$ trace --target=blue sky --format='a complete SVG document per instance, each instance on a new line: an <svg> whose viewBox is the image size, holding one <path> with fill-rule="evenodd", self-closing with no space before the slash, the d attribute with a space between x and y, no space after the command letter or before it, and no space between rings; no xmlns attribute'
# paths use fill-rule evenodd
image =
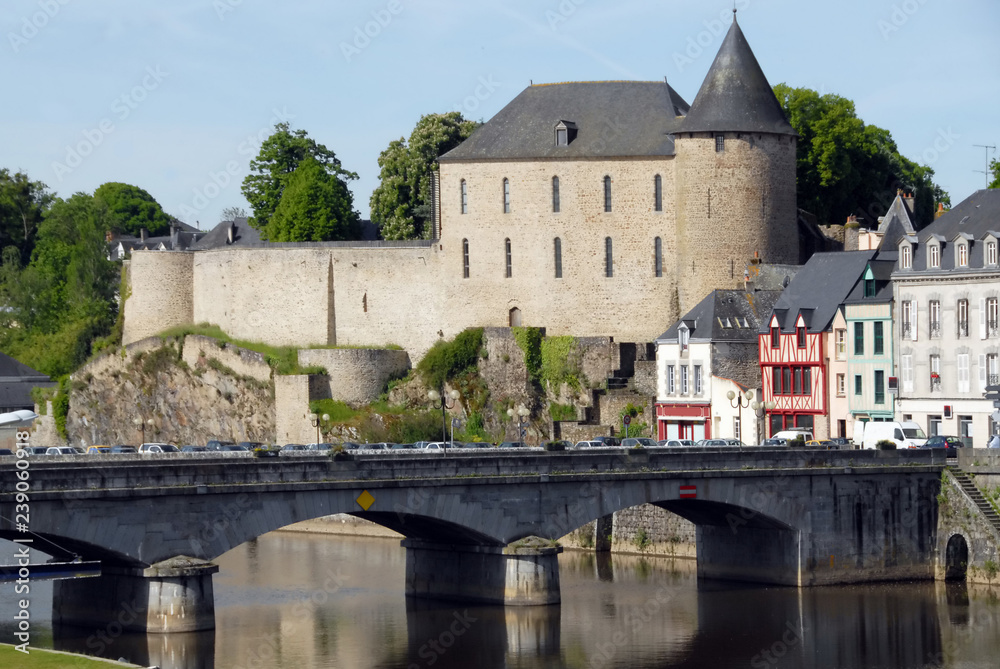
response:
<svg viewBox="0 0 1000 669"><path fill-rule="evenodd" d="M336 152L345 167L361 176L351 184L357 209L367 218L369 198L378 181L377 155L394 139L408 135L422 114L460 109L468 118L487 120L533 81L538 82L623 79L667 80L691 103L731 21L732 1L680 0L482 0L337 0L278 3L261 0L103 0L6 0L0 24L0 75L6 95L0 109L0 167L23 170L63 197L113 181L132 183L149 191L169 213L205 229L217 223L224 206L246 206L239 187L259 143L278 120L286 120ZM736 0L742 27L770 82L808 87L854 99L860 118L890 130L904 155L936 170L936 179L956 203L984 185L984 150L974 144L1000 145L1000 4L994 0L844 0L834 3L799 0Z"/></svg>

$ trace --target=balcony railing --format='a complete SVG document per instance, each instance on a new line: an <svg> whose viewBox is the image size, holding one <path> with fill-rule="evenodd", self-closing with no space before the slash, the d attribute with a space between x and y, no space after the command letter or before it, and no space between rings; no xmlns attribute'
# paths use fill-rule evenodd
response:
<svg viewBox="0 0 1000 669"><path fill-rule="evenodd" d="M941 338L941 326L940 321L935 321L930 323L930 338Z"/></svg>
<svg viewBox="0 0 1000 669"><path fill-rule="evenodd" d="M965 338L969 337L969 330L968 321L958 322L958 338Z"/></svg>
<svg viewBox="0 0 1000 669"><path fill-rule="evenodd" d="M907 339L911 338L912 332L912 324L909 322L903 322L901 330L901 334L902 338Z"/></svg>
<svg viewBox="0 0 1000 669"><path fill-rule="evenodd" d="M930 385L931 391L941 391L941 380L939 376L932 376L930 379Z"/></svg>

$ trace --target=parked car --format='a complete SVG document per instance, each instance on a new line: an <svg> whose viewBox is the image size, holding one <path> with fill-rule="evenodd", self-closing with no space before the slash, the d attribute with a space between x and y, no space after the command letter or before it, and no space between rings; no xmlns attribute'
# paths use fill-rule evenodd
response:
<svg viewBox="0 0 1000 669"><path fill-rule="evenodd" d="M661 440L657 442L658 446L663 446L672 448L687 447L692 447L696 444L693 440L685 439L670 439L668 440Z"/></svg>
<svg viewBox="0 0 1000 669"><path fill-rule="evenodd" d="M492 449L493 445L487 442L467 442L464 444L464 448L479 449Z"/></svg>
<svg viewBox="0 0 1000 669"><path fill-rule="evenodd" d="M507 441L501 442L497 447L503 449L518 448L527 448L527 443L520 441Z"/></svg>
<svg viewBox="0 0 1000 669"><path fill-rule="evenodd" d="M219 452L248 452L250 449L246 446L234 444L229 444L225 445L221 445L219 448Z"/></svg>
<svg viewBox="0 0 1000 669"><path fill-rule="evenodd" d="M14 455L14 452L10 449L3 448L1 449L0 450L0 456L10 456Z"/></svg>
<svg viewBox="0 0 1000 669"><path fill-rule="evenodd" d="M19 450L25 450L28 455L47 455L48 447L27 446Z"/></svg>
<svg viewBox="0 0 1000 669"><path fill-rule="evenodd" d="M831 438L827 440L830 444L829 448L832 450L850 450L854 447L852 442L846 438L839 437L835 438Z"/></svg>
<svg viewBox="0 0 1000 669"><path fill-rule="evenodd" d="M244 441L238 443L238 445L245 448L250 451L261 448L265 449L269 447L269 445L262 442Z"/></svg>
<svg viewBox="0 0 1000 669"><path fill-rule="evenodd" d="M93 445L86 448L85 454L92 455L111 454L111 447L103 445Z"/></svg>
<svg viewBox="0 0 1000 669"><path fill-rule="evenodd" d="M649 448L658 446L657 442L650 438L627 438L621 441L621 446L625 448L631 448L638 447Z"/></svg>
<svg viewBox="0 0 1000 669"><path fill-rule="evenodd" d="M585 441L580 441L575 444L574 448L578 449L599 447L603 445L600 441L583 440Z"/></svg>
<svg viewBox="0 0 1000 669"><path fill-rule="evenodd" d="M946 449L946 457L957 457L957 449L966 447L961 438L954 436L937 435L927 439L925 443L918 448L942 448Z"/></svg>
<svg viewBox="0 0 1000 669"><path fill-rule="evenodd" d="M137 453L148 454L180 453L180 450L177 446L164 443L152 442L140 445Z"/></svg>
<svg viewBox="0 0 1000 669"><path fill-rule="evenodd" d="M357 450L362 448L362 445L352 442L346 442L346 441L341 444L344 450Z"/></svg>
<svg viewBox="0 0 1000 669"><path fill-rule="evenodd" d="M306 445L300 444L290 443L282 446L280 450L282 452L304 452L309 450Z"/></svg>
<svg viewBox="0 0 1000 669"><path fill-rule="evenodd" d="M63 446L59 447L47 447L45 454L48 455L78 455L79 453L74 448L67 446Z"/></svg>
<svg viewBox="0 0 1000 669"><path fill-rule="evenodd" d="M233 441L217 440L209 440L205 446L210 450L215 451L219 451L224 450L224 446L236 445Z"/></svg>
<svg viewBox="0 0 1000 669"><path fill-rule="evenodd" d="M787 447L789 444L788 439L772 437L773 438L766 439L761 445L765 447Z"/></svg>
<svg viewBox="0 0 1000 669"><path fill-rule="evenodd" d="M367 443L362 445L361 448L365 450L389 450L394 444L387 442L377 442L375 443Z"/></svg>
<svg viewBox="0 0 1000 669"><path fill-rule="evenodd" d="M730 445L726 439L718 438L713 439L709 439L705 440L703 446L707 448L713 448L726 447Z"/></svg>
<svg viewBox="0 0 1000 669"><path fill-rule="evenodd" d="M790 442L801 439L804 443L814 439L812 430L807 428L790 428L790 429L778 431L771 436L774 438L782 438Z"/></svg>
<svg viewBox="0 0 1000 669"><path fill-rule="evenodd" d="M417 446L413 443L398 443L392 445L390 450L396 450L394 451L405 450L419 450Z"/></svg>
<svg viewBox="0 0 1000 669"><path fill-rule="evenodd" d="M439 451L444 450L448 448L448 442L434 441L430 442L427 442L423 449L433 451Z"/></svg>
<svg viewBox="0 0 1000 669"><path fill-rule="evenodd" d="M113 454L137 454L137 448L133 446L129 445L116 445L110 447L109 452Z"/></svg>
<svg viewBox="0 0 1000 669"><path fill-rule="evenodd" d="M210 452L214 449L210 449L208 446L190 445L182 445L180 448L180 452L185 453L197 453Z"/></svg>
<svg viewBox="0 0 1000 669"><path fill-rule="evenodd" d="M591 439L591 441L601 442L601 446L616 447L621 446L621 442L617 437L601 436L596 436Z"/></svg>

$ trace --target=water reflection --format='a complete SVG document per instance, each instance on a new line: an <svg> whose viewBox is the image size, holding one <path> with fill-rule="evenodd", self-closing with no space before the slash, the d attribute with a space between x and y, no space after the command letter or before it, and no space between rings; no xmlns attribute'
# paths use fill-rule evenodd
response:
<svg viewBox="0 0 1000 669"><path fill-rule="evenodd" d="M729 669L752 667L794 669L912 667L916 668L971 669L994 665L1000 650L1000 590L979 586L928 583L799 589L698 582L694 561L574 552L560 555L563 602L559 607L469 607L404 597L405 553L395 541L281 533L274 533L223 556L216 579L217 631L179 635L121 634L107 624L95 629L51 627L50 614L37 605L33 611L33 644L173 669L326 668L390 669L492 667L510 668ZM12 638L13 598L9 588L0 589L0 635ZM47 592L43 583L32 594Z"/></svg>

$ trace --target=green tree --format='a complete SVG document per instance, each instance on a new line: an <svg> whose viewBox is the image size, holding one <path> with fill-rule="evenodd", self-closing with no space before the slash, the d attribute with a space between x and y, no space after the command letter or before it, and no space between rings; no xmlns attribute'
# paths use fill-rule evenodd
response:
<svg viewBox="0 0 1000 669"><path fill-rule="evenodd" d="M1000 188L1000 161L994 159L990 164L989 170L994 180L989 184L988 188L993 189Z"/></svg>
<svg viewBox="0 0 1000 669"><path fill-rule="evenodd" d="M359 214L353 208L353 198L345 182L329 174L320 163L311 157L306 157L299 165L288 180L280 201L263 232L263 236L274 242L303 241L321 241L357 239L360 235L360 225Z"/></svg>
<svg viewBox="0 0 1000 669"><path fill-rule="evenodd" d="M301 162L310 156L331 176L342 182L346 190L346 182L358 178L357 174L343 169L334 152L310 138L304 130L291 131L288 123L277 123L273 134L263 143L257 157L250 162L251 173L244 179L241 190L253 210L253 216L248 222L254 227L262 231L266 229L279 204L289 181Z"/></svg>
<svg viewBox="0 0 1000 669"><path fill-rule="evenodd" d="M44 183L30 180L23 172L10 173L7 169L0 168L0 250L12 246L17 248L19 262L23 264L29 260L35 241L38 226L53 199Z"/></svg>
<svg viewBox="0 0 1000 669"><path fill-rule="evenodd" d="M427 223L430 216L431 190L431 173L438 170L437 159L463 142L480 124L463 118L458 111L442 114L431 114L421 117L411 134L408 142L403 138L391 142L386 150L381 153L378 162L381 169L379 185L372 194L370 202L372 220L379 228L383 239L401 239L430 238L431 231Z"/></svg>
<svg viewBox="0 0 1000 669"><path fill-rule="evenodd" d="M15 249L9 248L4 251L4 262L0 270L0 301L7 308L0 313L0 350L51 376L66 375L87 359L94 338L107 334L115 320L117 310L115 298L119 275L117 264L108 260L104 233L116 219L102 202L87 194L79 193L66 200L56 199L39 226L37 241L30 263L22 268Z"/></svg>
<svg viewBox="0 0 1000 669"><path fill-rule="evenodd" d="M135 236L139 236L142 228L146 229L151 236L158 236L167 233L171 220L156 200L144 189L128 184L116 182L109 182L101 185L94 191L94 198L105 205L114 218L111 228L124 234Z"/></svg>
<svg viewBox="0 0 1000 669"><path fill-rule="evenodd" d="M794 88L780 83L773 89L790 123L799 135L797 159L797 184L798 206L816 214L821 222L832 223L843 222L849 214L856 214L873 223L886 211L900 189L911 191L916 199L915 222L918 228L931 223L936 202L950 202L947 194L933 182L934 171L902 156L889 131L863 122L857 115L853 101L834 94L822 95L808 88Z"/></svg>

